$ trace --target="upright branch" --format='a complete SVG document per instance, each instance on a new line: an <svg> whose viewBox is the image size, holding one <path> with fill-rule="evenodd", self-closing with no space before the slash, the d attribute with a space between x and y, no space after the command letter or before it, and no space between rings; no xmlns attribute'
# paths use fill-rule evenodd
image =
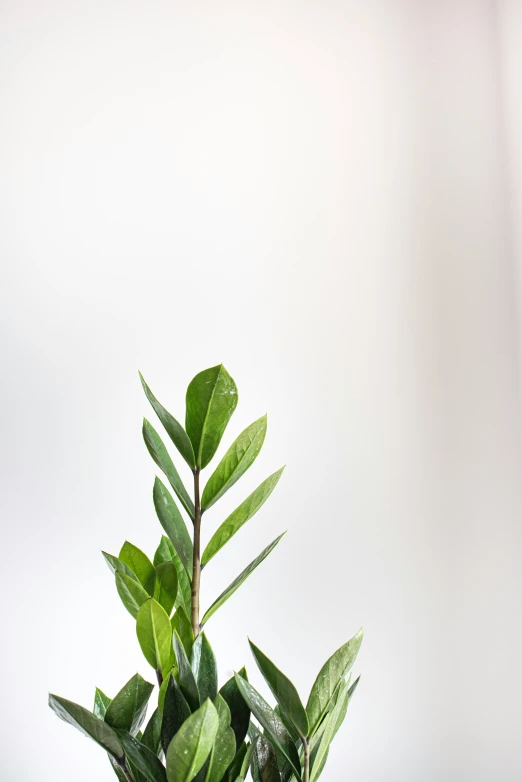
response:
<svg viewBox="0 0 522 782"><path fill-rule="evenodd" d="M202 517L199 481L200 475L200 468L194 469L194 505L195 509L194 520L193 555L193 567L191 597L191 622L195 639L199 634L200 630L200 622L199 618L200 610L199 604L200 594L201 566L201 517Z"/></svg>
<svg viewBox="0 0 522 782"><path fill-rule="evenodd" d="M303 748L304 752L303 761L303 782L309 782L310 753L310 743L308 738L303 739Z"/></svg>

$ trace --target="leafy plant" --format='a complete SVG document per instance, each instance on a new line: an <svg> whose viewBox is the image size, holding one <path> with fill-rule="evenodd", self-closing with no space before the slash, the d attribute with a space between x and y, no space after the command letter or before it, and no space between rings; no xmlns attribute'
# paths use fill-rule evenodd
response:
<svg viewBox="0 0 522 782"><path fill-rule="evenodd" d="M344 718L359 679L350 685L349 674L361 645L362 631L335 652L320 670L305 707L294 685L257 646L250 642L252 654L277 703L273 709L249 682L244 667L219 689L217 662L203 627L274 549L283 535L271 542L230 584L200 616L200 588L203 569L262 506L279 482L283 467L268 477L222 522L201 551L202 516L242 477L255 461L266 437L267 419L264 415L245 429L230 446L201 490L200 477L215 455L238 400L236 384L222 365L202 371L189 384L186 396L185 428L162 406L140 374L143 389L162 426L194 476L191 494L186 488L161 437L148 420L143 421L143 436L147 449L169 485L156 476L153 489L153 503L164 533L151 561L145 553L127 540L117 556L103 552L122 602L135 621L138 642L158 681L158 703L145 725L148 704L155 686L136 673L112 699L96 688L92 711L59 696L49 695L49 704L56 714L99 744L106 753L119 782L242 782L250 772L254 782L315 782L323 771L331 743Z"/></svg>

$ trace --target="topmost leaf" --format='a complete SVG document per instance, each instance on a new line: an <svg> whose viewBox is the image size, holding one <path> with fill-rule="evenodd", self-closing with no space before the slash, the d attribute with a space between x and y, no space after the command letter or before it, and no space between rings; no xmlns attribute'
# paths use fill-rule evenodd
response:
<svg viewBox="0 0 522 782"><path fill-rule="evenodd" d="M181 425L161 404L156 398L140 373L140 377L144 391L149 401L161 422L180 453L191 468L194 469L196 464L191 440Z"/></svg>
<svg viewBox="0 0 522 782"><path fill-rule="evenodd" d="M194 450L196 466L200 468L207 466L216 452L227 424L236 407L238 399L237 386L222 364L200 372L191 382L188 387L186 397L186 430Z"/></svg>

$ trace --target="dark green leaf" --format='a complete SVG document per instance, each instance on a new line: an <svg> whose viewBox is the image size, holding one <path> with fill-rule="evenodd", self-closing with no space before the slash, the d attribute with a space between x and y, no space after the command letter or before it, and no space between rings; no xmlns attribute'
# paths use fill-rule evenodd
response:
<svg viewBox="0 0 522 782"><path fill-rule="evenodd" d="M49 705L59 718L75 727L81 732L92 739L101 746L110 754L120 760L123 756L123 748L114 730L102 720L83 707L77 704L55 695L49 694Z"/></svg>
<svg viewBox="0 0 522 782"><path fill-rule="evenodd" d="M175 604L178 588L178 580L177 571L174 562L167 562L155 566L156 575L154 597L165 610L169 617Z"/></svg>
<svg viewBox="0 0 522 782"><path fill-rule="evenodd" d="M112 756L108 755L109 760L114 771L117 777L120 782L128 782L128 778L126 776L117 760Z"/></svg>
<svg viewBox="0 0 522 782"><path fill-rule="evenodd" d="M161 743L165 754L173 738L190 715L191 711L181 690L174 677L171 674L168 678L163 707L163 716L161 726Z"/></svg>
<svg viewBox="0 0 522 782"><path fill-rule="evenodd" d="M282 709L293 724L303 739L308 736L309 728L307 715L298 693L295 687L292 683L272 662L256 645L249 641L252 652L258 666L273 694Z"/></svg>
<svg viewBox="0 0 522 782"><path fill-rule="evenodd" d="M153 492L153 499L157 515L162 526L172 543L190 579L192 578L193 544L184 521L172 497L160 479L156 477Z"/></svg>
<svg viewBox="0 0 522 782"><path fill-rule="evenodd" d="M253 751L253 745L248 745L239 774L235 782L243 782L248 774L249 768L250 768Z"/></svg>
<svg viewBox="0 0 522 782"><path fill-rule="evenodd" d="M178 498L192 520L194 517L194 505L161 438L147 419L144 419L142 432L145 443L150 454L155 462L165 475Z"/></svg>
<svg viewBox="0 0 522 782"><path fill-rule="evenodd" d="M136 619L140 607L149 599L149 595L139 581L129 576L125 573L117 571L115 577L116 585L118 593L124 605L132 616Z"/></svg>
<svg viewBox="0 0 522 782"><path fill-rule="evenodd" d="M183 607L184 606L179 606L171 620L173 631L176 631L184 646L187 656L191 656L190 655L194 641L194 636L191 623Z"/></svg>
<svg viewBox="0 0 522 782"><path fill-rule="evenodd" d="M93 710L93 714L100 719L104 719L106 711L111 701L111 699L107 696L98 688L95 689L95 694Z"/></svg>
<svg viewBox="0 0 522 782"><path fill-rule="evenodd" d="M174 737L171 742L166 755L167 772L168 782L191 782L205 762L212 748L218 730L219 720L216 709L209 699L203 705L188 718Z"/></svg>
<svg viewBox="0 0 522 782"><path fill-rule="evenodd" d="M144 655L151 666L157 671L162 672L172 661L172 633L170 619L160 604L151 597L147 602L143 604L138 613L136 627L138 640Z"/></svg>
<svg viewBox="0 0 522 782"><path fill-rule="evenodd" d="M238 749L233 761L230 765L226 777L226 782L235 782L239 775L241 771L242 765L245 757L247 753L247 744L244 742L242 742Z"/></svg>
<svg viewBox="0 0 522 782"><path fill-rule="evenodd" d="M201 702L204 702L208 697L212 700L216 699L218 682L217 665L216 660L212 649L205 633L200 633L193 643L190 656L190 663L197 685Z"/></svg>
<svg viewBox="0 0 522 782"><path fill-rule="evenodd" d="M138 548L126 540L119 554L119 560L128 566L131 570L135 574L147 593L152 596L154 591L155 572L152 564L146 555Z"/></svg>
<svg viewBox="0 0 522 782"><path fill-rule="evenodd" d="M295 745L290 735L281 720L274 711L256 690L247 682L236 674L236 682L241 693L253 714L266 731L272 741L287 759L291 765L294 773L301 780L300 765L299 757Z"/></svg>
<svg viewBox="0 0 522 782"><path fill-rule="evenodd" d="M236 739L236 746L238 751L247 734L250 720L250 710L239 690L234 676L224 684L219 693L228 704L231 714L231 726L234 732ZM237 674L248 681L246 669L242 668Z"/></svg>
<svg viewBox="0 0 522 782"><path fill-rule="evenodd" d="M153 713L146 726L141 740L143 744L155 754L159 755L161 748L161 734L162 716L158 707Z"/></svg>
<svg viewBox="0 0 522 782"><path fill-rule="evenodd" d="M205 782L221 782L227 769L234 758L236 753L236 742L234 732L230 726L231 715L228 705L219 693L215 698L214 703L218 714L219 722L218 731L210 754L207 771L205 777Z"/></svg>
<svg viewBox="0 0 522 782"><path fill-rule="evenodd" d="M356 658L362 642L363 632L361 628L356 635L333 654L321 669L311 690L306 709L310 727L310 735L314 734L321 722L327 710L335 690L339 683L340 679L348 673Z"/></svg>
<svg viewBox="0 0 522 782"><path fill-rule="evenodd" d="M301 739L298 732L293 724L282 710L279 704L277 704L274 710L280 718L283 723L290 734L295 743L300 743Z"/></svg>
<svg viewBox="0 0 522 782"><path fill-rule="evenodd" d="M176 419L160 404L153 394L140 373L141 382L147 397L149 401L168 434L182 456L192 469L196 466L193 448L189 438L186 432Z"/></svg>
<svg viewBox="0 0 522 782"><path fill-rule="evenodd" d="M117 571L123 573L133 579L139 583L139 580L136 574L123 562L119 558L102 551L102 553L111 571L115 575Z"/></svg>
<svg viewBox="0 0 522 782"><path fill-rule="evenodd" d="M265 415L244 430L234 442L220 462L218 466L208 481L203 492L201 503L203 509L207 509L217 501L246 471L253 463L262 447L265 438L267 425L267 416Z"/></svg>
<svg viewBox="0 0 522 782"><path fill-rule="evenodd" d="M207 564L212 558L261 507L270 495L277 484L284 468L282 468L266 479L238 508L237 507L219 527L214 534L206 547L202 557L202 565Z"/></svg>
<svg viewBox="0 0 522 782"><path fill-rule="evenodd" d="M155 686L145 681L139 674L135 674L118 693L111 702L105 715L105 722L113 728L119 728L127 731L135 737L145 717L148 701Z"/></svg>
<svg viewBox="0 0 522 782"><path fill-rule="evenodd" d="M254 749L253 753L254 761L259 777L259 782L281 782L276 755L272 746L265 736L259 735L254 744Z"/></svg>
<svg viewBox="0 0 522 782"><path fill-rule="evenodd" d="M137 739L124 730L118 730L118 735L123 745L127 757L138 770L150 782L167 782L165 769L156 754Z"/></svg>
<svg viewBox="0 0 522 782"><path fill-rule="evenodd" d="M285 533L283 533L277 538L262 551L222 593L205 613L202 620L203 626L210 618L232 595L258 566L271 552L279 542Z"/></svg>
<svg viewBox="0 0 522 782"><path fill-rule="evenodd" d="M175 631L173 634L174 647L179 671L178 678L179 685L184 696L190 708L193 713L200 705L200 698L196 680L188 659L183 644Z"/></svg>
<svg viewBox="0 0 522 782"><path fill-rule="evenodd" d="M196 375L188 386L186 398L186 431L193 445L197 467L204 468L210 462L218 447L225 429L238 401L237 387L222 364L205 370Z"/></svg>

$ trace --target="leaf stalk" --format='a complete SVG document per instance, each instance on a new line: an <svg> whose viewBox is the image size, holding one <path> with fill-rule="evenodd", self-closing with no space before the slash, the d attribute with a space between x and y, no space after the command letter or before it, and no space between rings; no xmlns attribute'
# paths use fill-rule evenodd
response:
<svg viewBox="0 0 522 782"><path fill-rule="evenodd" d="M303 751L304 749L303 763L304 767L303 772L303 782L309 782L310 766L310 743L308 738L303 738Z"/></svg>
<svg viewBox="0 0 522 782"><path fill-rule="evenodd" d="M200 592L201 570L201 520L202 516L200 492L200 468L194 469L194 505L195 509L194 520L193 561L192 586L191 589L191 622L194 638L198 637L200 630L200 623L199 619L200 611Z"/></svg>

